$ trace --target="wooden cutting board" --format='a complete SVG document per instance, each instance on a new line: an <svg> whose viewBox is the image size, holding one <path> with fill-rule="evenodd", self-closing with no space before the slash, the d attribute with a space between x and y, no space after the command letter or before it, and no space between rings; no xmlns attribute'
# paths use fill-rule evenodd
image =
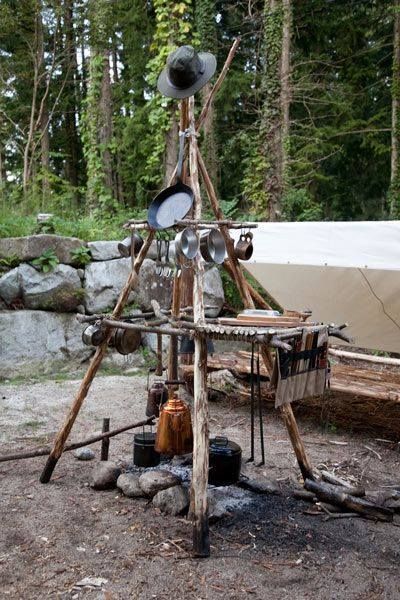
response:
<svg viewBox="0 0 400 600"><path fill-rule="evenodd" d="M243 317L233 318L219 318L218 321L221 325L224 325L236 327L240 326L255 327L273 327L277 328L294 327L300 327L305 325L304 322L297 319L281 317L266 317L262 318L258 317L249 317L245 319Z"/></svg>

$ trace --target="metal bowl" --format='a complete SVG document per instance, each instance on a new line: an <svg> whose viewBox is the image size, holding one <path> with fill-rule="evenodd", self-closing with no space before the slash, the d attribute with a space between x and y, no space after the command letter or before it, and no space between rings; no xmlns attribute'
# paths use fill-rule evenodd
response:
<svg viewBox="0 0 400 600"><path fill-rule="evenodd" d="M216 229L213 229L208 232L202 234L200 241L200 251L203 258L206 262L211 263L222 264L224 261L226 253L226 247L225 242L223 236L220 231Z"/></svg>
<svg viewBox="0 0 400 600"><path fill-rule="evenodd" d="M191 228L187 227L177 234L175 238L175 252L182 255L190 260L194 259L198 252L200 244L198 237L195 230Z"/></svg>

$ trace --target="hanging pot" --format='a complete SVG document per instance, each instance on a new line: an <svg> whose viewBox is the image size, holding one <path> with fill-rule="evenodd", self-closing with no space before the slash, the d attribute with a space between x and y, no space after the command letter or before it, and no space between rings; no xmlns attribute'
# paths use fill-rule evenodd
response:
<svg viewBox="0 0 400 600"><path fill-rule="evenodd" d="M116 328L113 339L113 344L115 348L120 354L125 355L135 352L141 344L141 335L140 331L128 329Z"/></svg>
<svg viewBox="0 0 400 600"><path fill-rule="evenodd" d="M160 407L168 401L168 390L166 386L160 381L155 381L152 385L148 390L148 397L146 409L145 414L149 417L154 416L159 418L160 411Z"/></svg>
<svg viewBox="0 0 400 600"><path fill-rule="evenodd" d="M89 326L82 332L82 340L85 345L99 346L105 339L106 335L104 329L99 325L94 324Z"/></svg>
<svg viewBox="0 0 400 600"><path fill-rule="evenodd" d="M194 354L195 348L194 339L192 339L186 335L182 335L181 338L179 354ZM215 353L215 348L212 340L207 338L207 354L211 355Z"/></svg>
<svg viewBox="0 0 400 600"><path fill-rule="evenodd" d="M194 229L187 227L177 234L175 238L175 251L177 255L181 255L190 260L194 259L198 252L199 248L199 239Z"/></svg>
<svg viewBox="0 0 400 600"><path fill-rule="evenodd" d="M208 481L210 484L218 486L231 485L237 482L240 476L242 451L239 445L225 437L216 436L215 438L210 439L209 446L209 474Z"/></svg>
<svg viewBox="0 0 400 600"><path fill-rule="evenodd" d="M224 239L220 231L216 229L213 229L202 234L200 240L200 251L205 262L210 263L222 264L224 262L226 251L226 247Z"/></svg>
<svg viewBox="0 0 400 600"><path fill-rule="evenodd" d="M159 230L171 227L178 221L182 220L192 207L194 196L192 189L183 183L181 179L184 153L185 133L179 132L180 137L179 142L179 153L177 169L177 180L175 184L161 191L154 199L150 205L148 211L148 224L153 229Z"/></svg>
<svg viewBox="0 0 400 600"><path fill-rule="evenodd" d="M253 235L250 231L247 233L242 233L239 238L234 249L235 255L237 258L243 261L246 261L250 259L253 253L253 241L252 243Z"/></svg>
<svg viewBox="0 0 400 600"><path fill-rule="evenodd" d="M178 396L177 392L171 392L168 402L161 407L160 412L160 417L157 429L155 448L157 452L170 456L186 454L192 452L193 448L193 436L190 411L189 407Z"/></svg>
<svg viewBox="0 0 400 600"><path fill-rule="evenodd" d="M132 239L133 237L134 251L134 255L137 255L144 243L143 238L139 234L135 232L132 237L130 236L125 238L122 242L118 243L118 248L119 252L122 257L131 257L131 249Z"/></svg>
<svg viewBox="0 0 400 600"><path fill-rule="evenodd" d="M134 435L134 444L133 461L136 466L145 468L157 466L160 462L160 454L155 449L155 440L156 434L152 432L144 432L135 434Z"/></svg>

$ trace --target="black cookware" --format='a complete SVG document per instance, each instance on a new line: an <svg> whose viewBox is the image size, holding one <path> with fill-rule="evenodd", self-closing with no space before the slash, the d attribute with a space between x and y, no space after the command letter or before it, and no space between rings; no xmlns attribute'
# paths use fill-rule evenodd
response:
<svg viewBox="0 0 400 600"><path fill-rule="evenodd" d="M161 191L154 199L150 205L148 211L148 222L151 228L158 230L167 228L172 226L178 221L182 220L189 211L193 204L194 196L192 189L181 181L184 152L185 132L180 132L178 165L177 166L177 180L175 184Z"/></svg>
<svg viewBox="0 0 400 600"><path fill-rule="evenodd" d="M157 466L160 462L160 454L155 451L155 440L156 434L152 432L144 432L135 434L134 435L134 450L133 457L135 465L141 467L150 467Z"/></svg>
<svg viewBox="0 0 400 600"><path fill-rule="evenodd" d="M209 475L208 480L209 484L220 486L235 484L239 479L240 475L242 451L240 446L234 442L229 440L225 437L216 436L215 438L210 439L209 446Z"/></svg>

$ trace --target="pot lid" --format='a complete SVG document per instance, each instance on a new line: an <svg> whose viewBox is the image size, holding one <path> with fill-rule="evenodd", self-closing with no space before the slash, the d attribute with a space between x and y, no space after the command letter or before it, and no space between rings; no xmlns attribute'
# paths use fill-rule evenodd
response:
<svg viewBox="0 0 400 600"><path fill-rule="evenodd" d="M210 447L210 453L215 454L229 456L237 455L237 454L241 453L241 447L236 443L232 441L225 437L219 436L210 439L209 443Z"/></svg>

